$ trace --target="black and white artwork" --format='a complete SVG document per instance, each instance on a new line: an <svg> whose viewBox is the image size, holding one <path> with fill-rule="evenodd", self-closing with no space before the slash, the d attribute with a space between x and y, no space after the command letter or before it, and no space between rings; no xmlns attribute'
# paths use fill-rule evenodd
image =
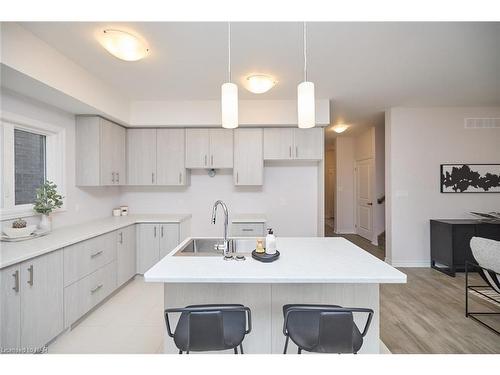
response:
<svg viewBox="0 0 500 375"><path fill-rule="evenodd" d="M443 164L441 167L441 193L500 193L500 164Z"/></svg>

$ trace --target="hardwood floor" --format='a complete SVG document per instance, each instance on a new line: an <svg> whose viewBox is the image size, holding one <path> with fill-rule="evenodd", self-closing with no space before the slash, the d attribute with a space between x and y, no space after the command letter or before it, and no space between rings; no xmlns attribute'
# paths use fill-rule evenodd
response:
<svg viewBox="0 0 500 375"><path fill-rule="evenodd" d="M496 334L464 315L465 293L465 275L459 272L455 278L450 277L430 268L400 268L407 276L407 284L382 284L380 289L381 307L381 339L392 353L460 354L465 353L500 353L500 335ZM384 259L384 252L360 236L354 235L342 235L347 239L381 259ZM500 311L499 307L478 297L470 296L471 306L475 310L480 309L484 311ZM490 322L500 329L500 316L491 317ZM473 279L478 285L484 284L477 275L473 275ZM331 236L336 235L328 231Z"/></svg>

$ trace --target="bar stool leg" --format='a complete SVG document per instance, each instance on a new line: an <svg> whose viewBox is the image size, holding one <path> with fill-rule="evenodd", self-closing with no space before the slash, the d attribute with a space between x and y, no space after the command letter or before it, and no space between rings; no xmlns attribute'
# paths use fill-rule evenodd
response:
<svg viewBox="0 0 500 375"><path fill-rule="evenodd" d="M234 349L234 354L238 354L238 350L236 346Z"/></svg>
<svg viewBox="0 0 500 375"><path fill-rule="evenodd" d="M298 350L298 354L301 354L302 352L302 350L299 346Z"/></svg>
<svg viewBox="0 0 500 375"><path fill-rule="evenodd" d="M178 354L183 354L182 349L181 351L180 349Z"/></svg>
<svg viewBox="0 0 500 375"><path fill-rule="evenodd" d="M244 354L242 344L240 344L240 354Z"/></svg>

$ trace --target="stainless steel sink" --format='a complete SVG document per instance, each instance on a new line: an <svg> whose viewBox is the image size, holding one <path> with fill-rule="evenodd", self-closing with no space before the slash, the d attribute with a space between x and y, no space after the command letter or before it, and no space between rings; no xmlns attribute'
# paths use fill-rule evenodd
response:
<svg viewBox="0 0 500 375"><path fill-rule="evenodd" d="M193 238L176 252L173 256L222 256L222 250L217 250L217 246L223 243L223 238ZM255 248L257 238L229 238L229 247L230 251L239 255L250 255ZM263 239L264 243L265 245L265 239Z"/></svg>

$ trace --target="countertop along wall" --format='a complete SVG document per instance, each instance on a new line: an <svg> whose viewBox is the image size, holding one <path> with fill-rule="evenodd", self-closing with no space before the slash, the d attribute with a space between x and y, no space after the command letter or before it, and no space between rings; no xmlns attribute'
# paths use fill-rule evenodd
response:
<svg viewBox="0 0 500 375"><path fill-rule="evenodd" d="M429 219L468 218L468 211L485 211L500 210L500 193L466 193L446 194L440 193L440 163L500 163L500 129L464 129L464 118L491 117L500 117L500 107L443 107L441 108L391 108L386 114L386 140L387 248L387 259L393 266L430 266L430 240Z"/></svg>
<svg viewBox="0 0 500 375"><path fill-rule="evenodd" d="M172 212L192 214L191 225L191 233L197 236L221 236L223 232L223 211L218 209L216 226L210 223L213 203L219 199L223 200L229 208L230 219L232 214L257 213L265 214L267 218L267 226L274 228L276 236L317 236L318 194L318 162L299 162L291 161L282 163L265 163L264 174L264 185L260 187L234 187L232 170L217 170L217 175L211 179L204 170L193 170L191 174L191 185L186 187L122 187L121 204L128 204L130 213L151 213Z"/></svg>
<svg viewBox="0 0 500 375"><path fill-rule="evenodd" d="M81 189L75 186L75 116L71 114L47 105L19 95L9 91L1 90L1 110L38 121L65 128L66 132L66 207L65 211L57 212L52 215L54 229L65 226L77 224L95 219L111 216L112 208L118 206L120 191L118 187L105 187ZM38 217L30 217L28 222L38 223ZM1 224L6 224L12 220L7 220Z"/></svg>

